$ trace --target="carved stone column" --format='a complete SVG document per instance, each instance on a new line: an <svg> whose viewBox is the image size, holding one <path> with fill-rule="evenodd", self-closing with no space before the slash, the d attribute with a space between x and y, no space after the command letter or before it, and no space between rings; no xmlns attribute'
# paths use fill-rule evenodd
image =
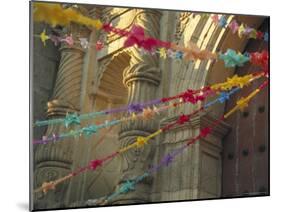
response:
<svg viewBox="0 0 281 212"><path fill-rule="evenodd" d="M76 42L73 46L69 46L63 43L60 48L61 56L60 64L52 97L52 100L48 102L48 107L47 114L48 118L55 118L64 117L67 112L75 112L79 113L81 107L80 103L81 93L81 89L82 69L84 56L84 52L79 43ZM34 183L34 187L37 188L41 186L43 182L55 180L68 174L72 169L73 162L74 140L73 138L69 138L63 141L45 144L36 146L34 150L34 172L35 178ZM56 190L50 190L47 194L39 193L35 194L35 209L45 208L53 208L67 206L69 180L68 181L57 186ZM69 29L69 34L71 33L74 40L77 41L77 37L83 36L83 30L86 37L88 32L83 26L71 25ZM73 129L73 127L66 128L62 125L56 125L48 127L46 135L50 137L53 133L58 134Z"/></svg>
<svg viewBox="0 0 281 212"><path fill-rule="evenodd" d="M157 91L160 80L161 71L158 67L158 60L157 56L145 55L140 54L140 50L133 47L130 50L130 57L131 55L130 65L124 72L124 83L128 89L128 104L132 103L143 102L156 98L157 98ZM122 155L121 176L120 183L133 178L144 173L152 162L153 154L153 140L150 145L146 145L140 149L132 149ZM138 120L136 121L132 121L122 125L119 136L120 142L120 146L123 147L135 142L137 136L146 136L157 130L157 122L151 120L145 121ZM150 201L149 196L152 180L153 179L146 179L136 186L136 190L119 196L112 202L115 204L121 204L141 202L146 202ZM145 30L146 34L155 37L159 37L159 26L161 14L157 11L145 10L138 10L135 24L142 26Z"/></svg>

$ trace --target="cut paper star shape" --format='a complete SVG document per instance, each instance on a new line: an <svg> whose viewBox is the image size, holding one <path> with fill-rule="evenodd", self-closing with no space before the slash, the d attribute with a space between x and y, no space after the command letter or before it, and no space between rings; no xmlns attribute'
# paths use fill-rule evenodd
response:
<svg viewBox="0 0 281 212"><path fill-rule="evenodd" d="M81 47L84 49L87 49L89 47L89 43L87 39L88 38L79 38Z"/></svg>
<svg viewBox="0 0 281 212"><path fill-rule="evenodd" d="M216 59L216 54L214 54L208 50L202 50L195 44L191 42L187 42L187 43L184 56L186 60L194 60L201 59L199 60L212 59Z"/></svg>
<svg viewBox="0 0 281 212"><path fill-rule="evenodd" d="M181 99L182 97L183 102L189 102L193 104L195 104L197 102L195 96L194 98L194 94L193 91L189 90L187 90L187 91L181 94L180 95Z"/></svg>
<svg viewBox="0 0 281 212"><path fill-rule="evenodd" d="M225 28L227 24L227 21L224 15L222 16L221 17L218 24L219 26Z"/></svg>
<svg viewBox="0 0 281 212"><path fill-rule="evenodd" d="M230 98L229 93L225 92L221 92L219 98L218 99L220 103L223 103Z"/></svg>
<svg viewBox="0 0 281 212"><path fill-rule="evenodd" d="M49 182L43 182L42 186L41 187L44 194L45 194L50 190L55 190L55 185L56 187L55 182L51 181Z"/></svg>
<svg viewBox="0 0 281 212"><path fill-rule="evenodd" d="M159 115L159 110L154 104L153 109L153 111L157 114Z"/></svg>
<svg viewBox="0 0 281 212"><path fill-rule="evenodd" d="M150 51L156 47L157 46L158 42L156 39L152 38L146 38L145 35L144 28L140 26L136 25L133 25L124 43L124 47L130 47L135 45L144 49Z"/></svg>
<svg viewBox="0 0 281 212"><path fill-rule="evenodd" d="M200 94L200 95L195 97L196 101L196 102L201 101L203 101L206 97L206 95L204 94Z"/></svg>
<svg viewBox="0 0 281 212"><path fill-rule="evenodd" d="M239 28L239 26L236 20L232 20L230 24L228 26L231 30L234 35L238 30Z"/></svg>
<svg viewBox="0 0 281 212"><path fill-rule="evenodd" d="M201 128L200 135L201 137L205 137L211 132L211 128L207 127L206 127L202 129Z"/></svg>
<svg viewBox="0 0 281 212"><path fill-rule="evenodd" d="M165 166L169 166L169 163L170 165L173 161L174 157L170 154L169 153L162 159L161 163L165 165Z"/></svg>
<svg viewBox="0 0 281 212"><path fill-rule="evenodd" d="M249 61L249 57L247 57L244 55L240 53L237 54L234 50L230 49L228 49L226 53L222 54L220 52L219 57L220 59L224 60L225 66L229 68L237 66L241 66L248 61Z"/></svg>
<svg viewBox="0 0 281 212"><path fill-rule="evenodd" d="M216 14L211 17L213 22L213 23L217 24L219 21L219 16Z"/></svg>
<svg viewBox="0 0 281 212"><path fill-rule="evenodd" d="M133 103L129 105L128 108L128 112L132 113L135 112L142 112L143 108L142 104L137 104L139 103L133 104Z"/></svg>
<svg viewBox="0 0 281 212"><path fill-rule="evenodd" d="M254 29L247 26L246 27L244 30L243 34L245 35L249 35Z"/></svg>
<svg viewBox="0 0 281 212"><path fill-rule="evenodd" d="M241 39L244 34L245 28L243 24L241 24L238 30L238 35Z"/></svg>
<svg viewBox="0 0 281 212"><path fill-rule="evenodd" d="M242 112L247 106L248 108L248 105L249 99L242 97L241 99L237 101L237 105L238 107Z"/></svg>
<svg viewBox="0 0 281 212"><path fill-rule="evenodd" d="M95 46L97 51L99 51L104 48L104 44L99 40L96 42L96 46Z"/></svg>
<svg viewBox="0 0 281 212"><path fill-rule="evenodd" d="M267 67L268 66L268 62L269 56L268 51L264 50L261 53L257 52L250 53L250 60L252 64L264 67Z"/></svg>
<svg viewBox="0 0 281 212"><path fill-rule="evenodd" d="M151 49L150 53L152 56L156 55L156 51L153 47L153 49Z"/></svg>
<svg viewBox="0 0 281 212"><path fill-rule="evenodd" d="M254 28L249 34L249 38L251 38L256 39L257 37L257 32Z"/></svg>
<svg viewBox="0 0 281 212"><path fill-rule="evenodd" d="M47 144L48 138L48 137L44 135L43 137L42 135L42 138L43 144Z"/></svg>
<svg viewBox="0 0 281 212"><path fill-rule="evenodd" d="M46 39L47 41L50 37L47 35L46 34L46 30L44 29L42 33L41 31L40 37L41 41L42 41L44 46L46 46Z"/></svg>
<svg viewBox="0 0 281 212"><path fill-rule="evenodd" d="M181 51L177 51L175 57L177 59L182 59L183 57L183 52Z"/></svg>
<svg viewBox="0 0 281 212"><path fill-rule="evenodd" d="M96 125L92 125L87 127L82 128L82 133L87 137L89 137L94 134L97 133L98 129Z"/></svg>
<svg viewBox="0 0 281 212"><path fill-rule="evenodd" d="M140 136L138 136L136 140L136 146L139 148L145 145L148 141L148 139L144 137Z"/></svg>
<svg viewBox="0 0 281 212"><path fill-rule="evenodd" d="M239 85L243 87L243 84L240 84L240 78L236 75L235 75L231 78L227 78L227 83L225 83L229 85L228 89L230 89L234 86L235 86Z"/></svg>
<svg viewBox="0 0 281 212"><path fill-rule="evenodd" d="M102 160L96 159L98 160L94 160L90 162L90 169L95 170L98 168L96 167L102 166L103 162Z"/></svg>
<svg viewBox="0 0 281 212"><path fill-rule="evenodd" d="M60 136L54 133L52 134L52 138L54 142L58 140L60 137Z"/></svg>
<svg viewBox="0 0 281 212"><path fill-rule="evenodd" d="M130 180L127 180L126 182L122 184L119 190L120 193L127 193L131 191L135 190L135 182Z"/></svg>
<svg viewBox="0 0 281 212"><path fill-rule="evenodd" d="M80 120L79 116L75 113L71 114L67 114L64 120L64 123L66 128L73 124L77 124L78 125L80 124Z"/></svg>
<svg viewBox="0 0 281 212"><path fill-rule="evenodd" d="M137 115L133 112L131 115L132 120L136 120L137 119Z"/></svg>
<svg viewBox="0 0 281 212"><path fill-rule="evenodd" d="M147 120L153 118L153 117L155 114L155 113L152 109L148 108L147 109L143 109L143 118Z"/></svg>
<svg viewBox="0 0 281 212"><path fill-rule="evenodd" d="M149 176L149 173L145 172L144 174L138 177L137 176L136 182L139 182L143 180L144 179Z"/></svg>
<svg viewBox="0 0 281 212"><path fill-rule="evenodd" d="M242 77L240 77L240 83L239 87L241 88L248 85L252 79L254 77L252 76L254 75L250 74Z"/></svg>
<svg viewBox="0 0 281 212"><path fill-rule="evenodd" d="M170 58L175 59L176 57L176 52L174 51L170 51L169 56Z"/></svg>
<svg viewBox="0 0 281 212"><path fill-rule="evenodd" d="M268 32L265 32L264 35L264 41L268 42L269 36Z"/></svg>
<svg viewBox="0 0 281 212"><path fill-rule="evenodd" d="M187 115L184 114L180 115L177 121L178 124L183 124L189 121L190 117Z"/></svg>
<svg viewBox="0 0 281 212"><path fill-rule="evenodd" d="M102 29L108 33L110 33L113 29L112 23L105 23L102 25Z"/></svg>
<svg viewBox="0 0 281 212"><path fill-rule="evenodd" d="M231 78L227 78L227 81L226 84L221 88L227 90L232 88L233 87L237 86L241 88L242 88L250 83L250 79L251 80L253 76L250 74L251 75L247 75L243 77L239 77L236 75L235 75Z"/></svg>
<svg viewBox="0 0 281 212"><path fill-rule="evenodd" d="M64 38L60 40L63 41L69 45L67 46L73 46L74 45L74 41L72 35L68 35L70 36L67 36Z"/></svg>
<svg viewBox="0 0 281 212"><path fill-rule="evenodd" d="M159 51L160 57L166 59L167 55L166 50L165 48L160 48Z"/></svg>
<svg viewBox="0 0 281 212"><path fill-rule="evenodd" d="M168 49L167 52L168 57L171 57L172 58L174 54L174 53L175 52L170 49Z"/></svg>

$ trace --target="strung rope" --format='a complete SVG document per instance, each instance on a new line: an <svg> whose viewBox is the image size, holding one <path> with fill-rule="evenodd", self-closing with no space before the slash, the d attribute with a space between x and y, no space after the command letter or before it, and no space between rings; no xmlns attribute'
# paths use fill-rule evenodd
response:
<svg viewBox="0 0 281 212"><path fill-rule="evenodd" d="M183 114L176 121L172 123L168 124L152 134L146 137L139 136L137 137L135 142L127 146L122 148L108 156L102 159L98 159L90 161L88 165L79 169L79 170L73 172L66 176L70 176L72 177L59 179L56 181L51 181L51 185L56 185L51 188L53 188L57 185L77 175L89 170L94 170L102 166L104 162L112 159L118 155L127 151L133 148L140 148L147 144L149 140L157 135L170 129L174 126L178 124L183 124L189 121L192 116L207 108L207 107L206 107L202 107L187 115ZM34 192L38 192L43 191L45 194L50 188L43 185L49 185L50 183L46 182L44 182L41 187L35 190ZM229 95L231 95L238 91L240 89L235 89L235 90L229 93ZM212 105L211 103L208 107L211 106ZM63 179L65 180L60 180Z"/></svg>
<svg viewBox="0 0 281 212"><path fill-rule="evenodd" d="M106 115L123 112L135 113L144 111L145 109L146 108L160 104L165 103L172 100L180 98L183 98L185 102L189 102L194 104L204 97L201 96L206 96L212 94L212 93L209 88L210 87L206 87L198 90L191 90L189 89L185 92L183 92L178 95L174 97L168 97L159 99L151 100L147 102L143 103L132 103L126 106L125 106L118 108L108 109L103 111L95 112L79 115L79 116L75 113L71 114L67 114L65 118L54 119L41 121L37 121L35 122L35 126L44 126L52 124L52 125L65 123L63 124L67 127L73 124L80 124L80 121L83 120L94 118L102 115ZM186 96L187 94L190 98L185 98ZM201 94L199 95L195 95L199 93L201 92Z"/></svg>
<svg viewBox="0 0 281 212"><path fill-rule="evenodd" d="M222 121L223 121L223 117L220 119L215 121L208 127L201 129L199 135L187 141L187 143L179 148L176 149L170 152L163 156L158 165L154 165L143 174L132 179L128 180L120 185L119 189L110 195L105 197L102 197L102 204L105 204L112 200L117 196L121 194L125 194L131 191L134 191L136 185L147 177L158 171L163 167L167 167L174 162L175 157L183 152L188 146L205 137L212 132L213 129Z"/></svg>
<svg viewBox="0 0 281 212"><path fill-rule="evenodd" d="M165 106L158 108L154 107L153 109L149 108L143 108L138 105L133 105L128 111L132 113L129 117L125 117L119 120L106 121L104 124L96 125L90 125L81 129L76 130L72 130L69 132L58 135L54 134L49 137L43 136L43 139L33 141L33 144L46 144L50 142L56 142L60 140L64 139L68 137L77 137L83 135L87 138L98 132L99 129L105 128L119 124L122 122L126 122L130 120L142 119L146 120L150 119L160 112L166 110L170 108L179 106L184 103L190 102L194 104L200 101L204 101L209 94L215 90L219 90L223 91L225 90L229 90L234 87L242 88L247 85L254 80L259 78L259 77L263 76L264 72L258 72L258 73L246 75L247 76L239 77L236 75L231 78L228 78L226 82L217 84L213 89L209 87L202 89L198 96L194 95L197 93L192 90L188 90L185 92L173 97L169 99L162 99L163 102L170 101L174 98L180 98L182 102L175 103ZM71 124L80 124L80 120L77 114L71 114L67 115L64 121L67 126ZM219 97L216 101L220 101L222 104L228 97L229 99L229 94L222 92ZM133 111L139 112L137 116ZM211 102L210 104L215 104Z"/></svg>
<svg viewBox="0 0 281 212"><path fill-rule="evenodd" d="M262 76L268 76L265 74L267 73L263 71L261 72L257 72L252 74L248 74L240 77L236 75L232 76L231 78L227 78L226 82L221 83L217 83L217 84L211 86L212 91L213 90L217 90L218 89L222 91L224 91L232 89L234 87L238 87L242 88L245 86L249 85L252 81L257 79L261 77Z"/></svg>
<svg viewBox="0 0 281 212"><path fill-rule="evenodd" d="M236 75L230 78L227 78L227 81L223 83L217 83L211 86L207 86L197 90L188 89L181 93L171 97L165 97L160 99L156 99L143 103L133 103L123 107L110 109L102 111L95 112L83 114L79 115L75 113L71 114L67 114L65 118L52 119L50 120L36 121L34 125L37 126L44 126L49 125L64 124L66 128L71 125L80 124L81 120L85 120L94 118L99 116L112 114L116 113L125 112L134 113L143 111L147 108L153 106L171 101L177 99L181 99L185 102L188 102L194 104L205 99L207 96L212 95L217 91L224 90L228 90L236 86L242 87L247 85L252 79L252 78L256 79L262 76L265 76L265 71L257 72L253 74L250 74L240 77Z"/></svg>
<svg viewBox="0 0 281 212"><path fill-rule="evenodd" d="M183 151L191 145L210 134L217 126L236 110L235 108L234 108L218 119L212 122L209 126L204 128L200 130L200 132L197 136L193 138L188 140L185 144L178 148L164 155L158 164L153 166L149 169L143 174L132 179L129 179L122 183L118 189L114 192L111 194L93 201L90 202L94 203L103 205L108 203L112 200L117 196L121 194L125 194L131 191L135 190L136 183L137 184L147 177L158 171L163 167L167 167L174 162L175 157L178 155L183 153ZM244 98L243 97L239 100L237 102L237 106L241 100L247 99L248 102L255 96L264 88L268 85L268 81L266 81L261 85L254 91ZM233 89L232 92L229 92L230 95L240 89L241 88L236 88L238 89Z"/></svg>
<svg viewBox="0 0 281 212"><path fill-rule="evenodd" d="M90 125L77 130L72 130L69 132L63 133L59 135L53 134L53 135L49 137L43 136L43 138L39 140L35 140L34 139L33 144L46 144L50 142L57 142L63 139L70 137L78 137L82 135L83 135L87 138L98 132L99 129L106 128L113 126L119 123L121 123L121 120L111 120L113 121L102 123L104 124L96 125Z"/></svg>
<svg viewBox="0 0 281 212"><path fill-rule="evenodd" d="M237 34L241 39L244 36L250 38L262 40L266 42L268 42L269 36L268 32L257 31L257 30L248 26L244 23L240 23L240 25L237 20L233 19L230 23L227 23L227 21L225 15L222 15L220 18L218 14L215 14L211 16L212 19L214 24L220 27L225 28L229 28L233 34Z"/></svg>
<svg viewBox="0 0 281 212"><path fill-rule="evenodd" d="M227 23L227 20L225 15L213 14L213 15L206 13L201 14L199 13L192 13L193 17L197 16L198 15L202 17L203 18L207 18L211 17L212 20L215 25L222 28L229 28L233 34L236 34L236 32L240 39L241 38L244 36L250 38L262 40L266 42L268 42L269 36L268 32L263 32L250 27L246 24L241 22L234 19L229 23Z"/></svg>
<svg viewBox="0 0 281 212"><path fill-rule="evenodd" d="M63 124L67 127L68 126L70 121L73 125L72 120L84 120L94 118L102 115L106 115L123 112L127 112L131 113L140 112L144 110L145 108L163 103L162 99L157 99L142 103L134 103L118 108L108 109L103 111L95 112L84 114L79 115L75 114L67 114L65 118L47 120L41 121L37 121L35 122L35 126L44 126L52 124L52 125L65 123Z"/></svg>
<svg viewBox="0 0 281 212"><path fill-rule="evenodd" d="M130 31L128 31L121 29L115 28L110 24L103 24L103 29L107 32L112 32L121 36L126 36L127 38L124 43L124 47L129 47L136 46L144 50L143 52L145 53L145 51L152 53L152 54L159 53L160 57L165 58L169 57L177 59L190 61L191 60L219 59L224 60L226 67L230 67L241 66L246 62L250 61L250 57L246 54L237 53L233 50L229 49L224 53L220 53L218 55L207 50L202 50L193 43L192 42L188 42L186 47L181 47L174 43L161 41L157 39L150 37L146 37L144 30L141 26L133 25Z"/></svg>
<svg viewBox="0 0 281 212"><path fill-rule="evenodd" d="M265 81L262 85L251 93L247 97L243 98L243 96L238 102L237 100L236 106L232 109L226 114L225 113L224 118L226 118L238 110L239 110L243 111L244 109L244 108L248 107L249 101L259 93L262 89L268 85L268 81Z"/></svg>
<svg viewBox="0 0 281 212"><path fill-rule="evenodd" d="M72 130L69 132L60 134L60 135L53 134L53 135L49 137L43 136L43 138L42 139L33 141L33 144L46 144L50 142L56 142L63 139L70 137L77 137L83 135L87 138L88 138L94 134L96 134L99 130L103 128L107 128L118 124L132 120L140 119L147 120L152 118L157 114L170 108L180 106L186 102L180 102L171 104L158 108L154 106L153 109L149 108L145 108L141 110L138 114L132 112L129 117L124 117L118 120L106 121L102 124L98 125L92 124L77 130ZM77 114L71 114L71 116L67 116L65 122L67 122L67 126L73 123L77 123L78 124L80 123Z"/></svg>
<svg viewBox="0 0 281 212"><path fill-rule="evenodd" d="M125 48L129 47L136 46L143 49L147 51L152 51L153 49L160 48L170 49L176 51L181 51L184 56L185 60L208 59L216 59L217 55L208 50L200 50L194 43L190 42L188 42L186 47L183 47L179 46L175 43L163 41L160 40L152 37L149 37L145 36L144 28L141 28L143 27L137 25L133 25L130 31L113 27L110 23L105 23L102 27L103 30L109 33L111 32L118 35L126 38L124 45Z"/></svg>
<svg viewBox="0 0 281 212"><path fill-rule="evenodd" d="M46 35L46 29L44 29L40 34L40 35L35 34L34 37L39 38L42 42L45 47L46 45L46 41L49 40L53 42L55 46L58 46L60 42L61 43L65 43L70 47L71 47L75 44L80 44L80 46L84 49L88 49L94 47L98 51L105 47L104 46L103 42L99 40L95 44L89 43L89 42L88 38L83 37L79 37L77 41L75 40L71 34L70 35L60 36L53 34Z"/></svg>
<svg viewBox="0 0 281 212"><path fill-rule="evenodd" d="M240 67L244 65L245 63L250 62L251 64L264 67L264 65L259 62L257 63L254 61L257 57L260 61L262 55L268 62L268 51L266 50L261 51L263 52L251 52L253 53L246 52L242 55L239 51L237 54L234 50L230 49L229 49L224 53L219 53L217 59L223 60L226 68L233 68L237 66ZM169 49L167 50L164 48L158 48L154 49L150 50L152 51L147 51L143 49L139 50L142 55L152 55L159 54L159 57L164 59L169 58L175 59L178 60L185 60L185 56L187 56L181 51L174 51Z"/></svg>
<svg viewBox="0 0 281 212"><path fill-rule="evenodd" d="M133 25L130 31L113 27L110 23L106 23L102 24L100 20L88 18L89 17L84 16L72 8L63 9L60 4L34 3L34 21L42 21L52 25L53 26L59 25L66 26L73 22L104 30L108 33L114 33L118 35L126 38L124 45L125 48L128 47L136 46L143 49L147 51L151 51L160 48L161 55L165 55L163 50L166 49L176 51L175 56L178 59L193 60L218 59L218 55L208 50L202 50L193 43L189 41L185 47L181 47L174 43L162 41L152 37L145 36L144 28L137 25ZM240 66L246 62L250 60L248 56L237 53L234 54L233 50L227 52L223 54L219 53L219 59L223 59L225 61L226 67ZM50 38L44 33L40 37L45 46L45 41ZM225 23L225 21L221 21L220 23ZM242 32L245 34L245 31Z"/></svg>
<svg viewBox="0 0 281 212"><path fill-rule="evenodd" d="M244 54L238 53L231 49L229 49L224 53L219 53L219 57L215 59L220 59L224 61L226 68L232 68L237 66L242 67L247 61L255 65L264 67L264 68L268 66L268 51L264 50L261 52L252 52L254 53L245 52ZM87 49L93 45L92 43L91 46L86 38L79 38L79 42L74 40L71 35L66 35L68 36L63 37L52 35L46 35L46 31L45 28L40 35L35 35L35 37L39 37L45 46L46 45L46 41L50 39L54 43L55 47L60 42L64 42L68 44L68 46L73 46L75 42L80 44L82 48ZM141 54L153 54L151 55L159 54L160 58L167 59L165 58L169 57L173 59L184 60L184 59L189 60L195 60L196 58L190 56L180 50L174 51L170 49L166 50L166 49L162 47L160 48L154 48L148 51L144 49L141 49ZM95 45L97 51L102 49L105 45L99 40Z"/></svg>

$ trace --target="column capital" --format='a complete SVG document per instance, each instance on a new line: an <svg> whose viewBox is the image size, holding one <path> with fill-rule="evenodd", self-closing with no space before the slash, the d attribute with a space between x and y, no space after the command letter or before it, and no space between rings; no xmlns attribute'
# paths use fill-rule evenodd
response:
<svg viewBox="0 0 281 212"><path fill-rule="evenodd" d="M155 85L156 86L158 86L160 82L161 78L161 72L159 68L151 66L150 64L141 63L139 64L135 64L129 67L124 71L124 75L123 82L128 88L132 82L137 81L146 81Z"/></svg>

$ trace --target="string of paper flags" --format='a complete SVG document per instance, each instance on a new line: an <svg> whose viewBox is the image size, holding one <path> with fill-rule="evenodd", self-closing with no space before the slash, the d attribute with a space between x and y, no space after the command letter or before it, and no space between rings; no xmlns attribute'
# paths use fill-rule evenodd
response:
<svg viewBox="0 0 281 212"><path fill-rule="evenodd" d="M232 49L227 49L226 53L218 53L218 58L216 55L216 59L223 60L226 68L232 68L237 66L242 67L247 61L255 65L259 65L259 66L263 65L263 67L267 67L268 55L268 51L264 50L261 52L251 52L253 53L245 52L244 54L238 53ZM52 34L47 36L45 28L40 35L35 35L35 37L39 37L44 45L46 45L46 41L50 39L54 43L55 47L59 43L65 43L69 46L73 46L75 44L79 43L84 50L92 46L95 46L96 50L100 50L105 46L100 40L95 43L97 44L90 44L87 38L79 38L79 41L74 41L73 35L60 36L54 35ZM140 49L141 54L145 55L146 54L150 54L152 55L159 54L159 57L164 59L169 58L180 60L195 60L194 55L187 54L179 49L175 51L170 49L166 49L162 47L160 48L154 48L148 51L145 49ZM205 58L200 58L203 59Z"/></svg>
<svg viewBox="0 0 281 212"><path fill-rule="evenodd" d="M44 46L46 46L46 41L49 40L53 42L56 47L57 45L58 47L59 43L64 43L71 47L75 44L80 44L80 45L83 49L87 49L91 47L95 47L96 50L101 50L104 46L103 42L99 40L95 44L91 44L88 39L89 38L83 37L79 37L78 40L76 40L74 39L72 34L62 35L56 35L52 33L48 34L46 34L46 29L44 29L39 35L35 34L34 37L40 38L40 39Z"/></svg>
<svg viewBox="0 0 281 212"><path fill-rule="evenodd" d="M208 94L214 94L211 89L217 90L217 91L221 90L218 98L212 102L208 103L205 107L215 103L219 100L222 104L228 97L229 100L229 94L223 91L232 89L233 87L242 88L247 85L251 82L263 76L263 72L257 72L259 73L246 75L242 77L235 75L231 78L228 78L226 82L216 84L207 89L203 88L204 91L208 91L208 93L201 93L197 98L193 96L195 92L191 90L182 94L167 98L163 98L162 102L167 102L175 99L180 97L181 98L180 102L176 102L171 104L162 106L158 108L154 105L152 109L149 107L134 107L134 110L128 111L132 113L128 117L124 117L120 119L110 121L106 120L103 124L95 125L97 124L92 124L85 127L60 134L56 134L54 133L50 136L43 136L42 139L36 140L33 141L33 144L47 144L51 142L55 142L61 141L67 138L72 137L76 138L83 135L88 138L97 133L101 129L110 127L119 124L123 122L127 122L131 120L138 120L136 119L148 120L152 118L157 114L171 108L180 106L184 103L190 102L194 104L200 101L204 101ZM58 119L50 120L54 123L58 123L59 121L63 121L66 127L75 124L79 125L81 122L81 118L85 117L89 117L89 114L84 114L80 116L76 114L69 114L63 119ZM96 116L97 115L105 114L100 112L96 112ZM110 111L115 112L119 111L118 109L114 109Z"/></svg>
<svg viewBox="0 0 281 212"><path fill-rule="evenodd" d="M158 54L162 58L170 58L182 60L223 60L226 67L231 67L241 66L249 62L254 65L261 66L263 70L261 72L250 74L240 77L235 75L224 82L205 87L198 90L188 90L175 96L152 100L146 106L146 103L135 103L119 108L85 114L67 114L65 118L37 121L34 126L44 126L52 124L63 124L67 127L74 125L80 125L81 120L90 119L102 115L124 112L128 112L129 116L118 120L107 121L99 125L92 125L58 135L54 134L49 137L43 137L42 140L34 141L33 144L44 144L66 138L72 136L78 136L83 135L87 137L97 133L99 129L111 127L125 121L139 119L137 118L148 119L153 118L156 112L160 112L167 109L189 103L195 104L200 101L204 101L207 96L217 92L219 95L216 99L207 103L203 106L189 114L183 114L175 121L168 124L151 134L145 137L141 136L137 136L135 142L119 149L111 154L99 159L92 160L84 167L78 169L65 176L53 181L43 183L35 192L41 192L46 193L50 190L54 190L56 186L80 174L90 170L94 171L98 168L100 168L117 156L134 148L142 148L158 135L169 130L174 126L183 124L189 121L191 117L217 103L223 103L229 99L235 93L254 80L264 76L268 77L268 51L264 50L260 52L247 52L243 54L230 49L223 53L214 53L208 50L202 50L193 43L189 41L185 47L183 47L171 42L162 41L155 38L146 36L143 28L137 25L133 25L130 30L121 29L114 27L109 23L103 23L97 19L93 19L83 15L73 8L64 8L59 4L48 4L35 2L33 9L34 21L44 22L54 27L58 25L65 26L69 26L71 22L80 24L110 33L125 37L124 47L138 46L143 54ZM268 80L247 96L240 98L232 109L217 120L209 127L201 129L199 135L193 138L180 148L174 150L162 158L159 164L152 167L142 175L136 177L125 182L112 194L108 195L103 199L103 203L107 203L120 194L127 193L135 189L135 185L162 167L170 165L174 160L175 156L182 153L188 146L205 137L222 121L238 110L242 110L247 107L251 99L255 97L261 90L267 86ZM212 21L220 27L229 28L233 34L237 33L238 37L247 36L251 38L268 41L268 33L264 32L258 31L234 20L228 24L225 16L212 15ZM80 44L82 48L86 49L94 46L97 50L101 50L105 45L99 41L95 44L89 44L88 38L80 38L76 40L70 35L61 36L51 34L47 35L45 30L39 35L34 36L39 37L45 46L47 40L51 40L54 44L65 43L70 46L76 44ZM180 97L180 102L171 103L158 108L155 105L167 103Z"/></svg>
<svg viewBox="0 0 281 212"><path fill-rule="evenodd" d="M122 107L110 109L94 112L82 114L78 115L77 113L69 113L63 118L52 119L48 120L36 121L34 125L37 126L45 126L50 125L63 124L67 127L74 125L80 125L81 121L94 118L100 116L118 113L123 112L128 112L133 118L137 115L134 113L143 113L144 118L148 113L149 115L150 110L154 110L156 113L158 110L156 106L160 104L169 102L173 100L179 99L186 103L190 103L195 104L200 101L204 101L206 97L214 94L217 92L222 91L229 90L234 87L238 87L242 88L250 83L250 82L263 76L265 76L265 72L262 71L251 74L248 74L243 76L239 76L235 75L229 78L227 78L225 82L215 84L210 86L206 86L200 89L196 90L189 89L174 96L151 100L144 103L133 103ZM108 127L119 122L115 121L111 123L107 121L98 128ZM44 142L48 142L47 138L41 140L39 143L44 143L43 140L47 140ZM51 140L57 139L57 135L56 137L55 134ZM152 107L152 109L149 108Z"/></svg>
<svg viewBox="0 0 281 212"><path fill-rule="evenodd" d="M66 26L72 22L85 25L91 27L93 27L99 30L101 29L108 33L114 33L118 35L126 38L124 43L124 47L129 47L136 46L143 49L147 51L153 51L158 48L169 50L176 51L176 56L181 59L181 58L189 61L194 60L217 59L218 55L208 50L202 50L193 43L192 42L188 42L186 47L183 47L171 42L162 41L158 39L150 37L145 36L144 28L137 25L133 25L129 31L127 30L121 29L114 27L109 23L102 24L100 20L96 19L92 19L88 17L84 16L72 8L63 9L59 4L50 4L34 3L34 20L36 21L45 22L53 26L59 25ZM240 64L248 61L247 56L237 53L235 56L235 62L237 60L238 64ZM229 55L227 51L225 59L229 59L233 60L233 54ZM50 37L43 34L41 37L42 41L44 42ZM65 43L67 41L64 39ZM159 51L165 52L161 50Z"/></svg>
<svg viewBox="0 0 281 212"><path fill-rule="evenodd" d="M83 135L87 138L88 138L94 134L96 134L100 129L104 128L108 128L115 125L119 124L123 122L127 122L131 120L138 120L136 119L148 120L152 118L157 114L166 110L173 107L177 107L183 104L185 102L178 102L165 106L163 106L158 108L154 107L153 109L149 108L144 108L141 112L137 114L133 113L129 116L128 117L124 117L118 120L106 121L105 123L98 125L92 124L77 130L72 130L69 132L60 134L60 135L53 134L53 135L49 137L43 136L42 140L37 140L33 141L33 144L46 144L50 142L56 142L63 139L70 137L78 137L82 135ZM75 113L75 115L72 114L67 116L66 120L70 123L80 124L80 122L78 122L78 117Z"/></svg>
<svg viewBox="0 0 281 212"><path fill-rule="evenodd" d="M202 138L204 138L208 135L223 121L232 114L239 109L242 110L248 106L249 101L263 89L267 86L268 82L267 80L260 85L257 89L252 92L246 97L239 100L234 108L233 108L227 113L218 119L212 122L209 126L204 128L200 130L200 133L196 136L186 141L181 147L177 148L166 154L165 154L157 165L154 165L142 174L131 179L129 179L122 183L117 190L110 194L106 196L97 199L93 202L97 205L102 205L107 204L119 195L128 193L135 190L136 185L145 179L146 177L151 176L156 172L163 168L167 167L173 163L176 156L182 154L186 148L198 141ZM241 88L237 88L233 89L231 94L229 93L230 96Z"/></svg>
<svg viewBox="0 0 281 212"><path fill-rule="evenodd" d="M133 148L142 148L146 144L148 144L151 139L163 132L165 132L174 126L178 124L180 125L185 123L189 121L192 116L209 107L214 104L208 104L198 109L187 115L183 114L179 116L178 120L172 123L170 123L151 134L145 137L139 135L136 139L136 141L103 158L90 161L88 165L77 170L64 177L58 179L54 181L44 182L41 187L35 190L36 193L42 191L45 193L51 189L52 191L59 184L77 175L89 170L95 170L99 167L103 166L104 163L109 161L118 155L123 153ZM240 109L241 110L248 106L249 101L256 95L265 87L267 86L268 81L265 81L262 85L249 95L247 97L243 97L238 100L236 106L223 116L226 118L236 111ZM220 96L216 102L223 102L228 99L230 95L234 94L236 92L241 88L235 88L226 95ZM201 130L200 133L201 136L205 136L211 131L208 127Z"/></svg>
<svg viewBox="0 0 281 212"><path fill-rule="evenodd" d="M139 136L137 137L135 142L129 145L124 147L113 153L101 159L92 160L88 165L77 170L64 177L61 178L54 181L46 182L43 183L41 187L35 190L35 192L39 192L42 191L45 193L49 190L54 188L59 184L77 175L89 170L95 170L106 162L110 161L111 160L118 155L127 151L133 148L139 148L148 143L148 141L156 136L162 132L169 130L169 129L177 124L182 124L189 120L191 116L191 114L187 115L184 115L180 116L178 120L172 123L168 124L162 128L146 137ZM202 110L202 107L194 112L193 111L193 115L197 113Z"/></svg>
<svg viewBox="0 0 281 212"><path fill-rule="evenodd" d="M266 42L268 42L269 38L269 36L268 32L263 32L254 28L247 26L247 24L243 23L238 24L240 23L236 19L232 19L232 20L229 24L225 15L213 14L213 15L205 13L202 14L198 13L194 13L193 12L194 16L200 15L202 17L211 17L213 23L217 26L223 28L229 28L233 34L237 34L239 38L243 38L241 37L245 36L249 38L262 40Z"/></svg>

